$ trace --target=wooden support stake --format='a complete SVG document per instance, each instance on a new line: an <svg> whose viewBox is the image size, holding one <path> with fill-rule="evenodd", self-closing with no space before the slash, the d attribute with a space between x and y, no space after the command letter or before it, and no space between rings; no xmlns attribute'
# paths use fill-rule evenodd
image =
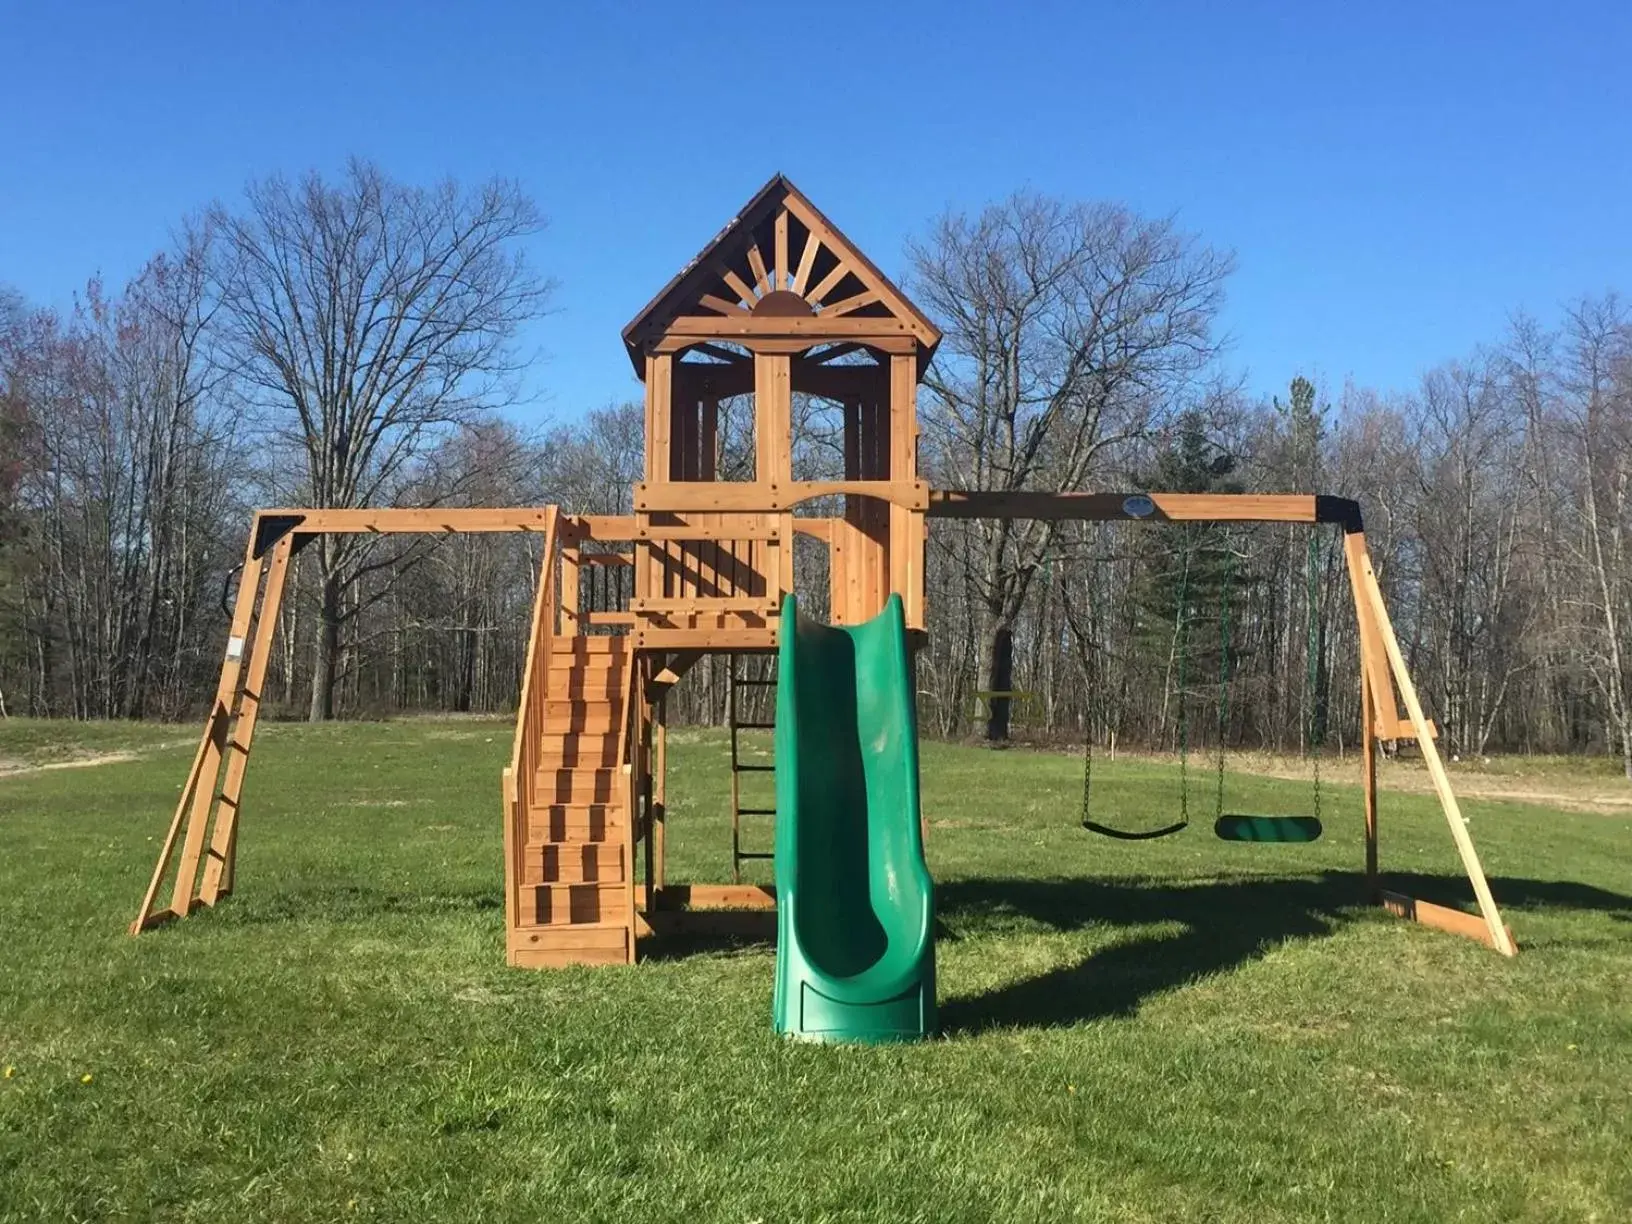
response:
<svg viewBox="0 0 1632 1224"><path fill-rule="evenodd" d="M1475 940L1510 956L1516 953L1517 946L1509 928L1501 927L1505 936L1507 949L1496 943L1484 918L1460 910L1420 900L1391 891L1384 891L1379 894L1380 903L1387 911L1399 917Z"/></svg>

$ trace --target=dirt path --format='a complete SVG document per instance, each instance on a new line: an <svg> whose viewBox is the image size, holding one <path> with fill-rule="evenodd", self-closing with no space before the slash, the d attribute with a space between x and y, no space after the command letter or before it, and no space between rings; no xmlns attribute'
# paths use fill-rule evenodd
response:
<svg viewBox="0 0 1632 1224"><path fill-rule="evenodd" d="M141 758L142 754L130 749L113 752L90 755L67 760L33 764L0 757L0 778L48 771L85 768L135 761Z"/></svg>

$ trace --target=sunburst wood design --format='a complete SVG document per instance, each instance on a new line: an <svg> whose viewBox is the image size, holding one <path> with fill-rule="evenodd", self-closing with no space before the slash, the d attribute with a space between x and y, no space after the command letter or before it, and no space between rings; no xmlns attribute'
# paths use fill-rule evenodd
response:
<svg viewBox="0 0 1632 1224"><path fill-rule="evenodd" d="M855 313L887 318L891 314L880 289L825 228L800 215L786 200L738 241L717 252L710 268L717 278L696 299L703 313L725 315L741 312L774 317L829 314L835 317Z"/></svg>
<svg viewBox="0 0 1632 1224"><path fill-rule="evenodd" d="M896 325L895 333L927 359L942 338L936 328L885 275L782 175L774 176L708 246L660 292L623 332L637 371L644 373L644 355L665 333L708 336L707 320L817 320L807 324L789 323L790 335L813 327L810 348L832 343L831 326L843 319L857 322L857 337Z"/></svg>

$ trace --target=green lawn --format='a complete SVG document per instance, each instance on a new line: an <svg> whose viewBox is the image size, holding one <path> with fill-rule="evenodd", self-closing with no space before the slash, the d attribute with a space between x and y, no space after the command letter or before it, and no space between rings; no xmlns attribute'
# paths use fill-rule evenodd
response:
<svg viewBox="0 0 1632 1224"><path fill-rule="evenodd" d="M236 896L220 909L132 940L125 935L193 747L185 729L0 725L0 758L15 767L125 750L137 760L0 778L0 1220L180 1220L919 1221L1621 1221L1632 1219L1632 811L1597 815L1475 799L1467 814L1524 953L1517 960L1359 907L1359 809L1353 788L1328 782L1321 797L1328 837L1310 847L1219 844L1205 825L1159 843L1111 843L1080 831L1081 763L1064 756L925 745L923 785L941 922L938 947L943 1039L911 1047L844 1049L784 1044L769 1032L773 948L762 943L670 945L632 968L526 973L503 965L497 777L510 743L506 724L472 721L264 727L248 784ZM726 879L725 744L717 734L673 734L671 878ZM1399 886L1436 900L1467 899L1444 821L1426 796L1385 798L1383 860ZM1169 764L1096 762L1096 816L1156 821L1173 810L1177 775ZM1308 812L1308 785L1232 775L1230 808ZM1206 768L1194 774L1197 809L1211 815Z"/></svg>

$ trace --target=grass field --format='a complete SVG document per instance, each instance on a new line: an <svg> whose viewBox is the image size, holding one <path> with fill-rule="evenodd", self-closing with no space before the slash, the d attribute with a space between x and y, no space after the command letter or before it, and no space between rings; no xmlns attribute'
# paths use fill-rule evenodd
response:
<svg viewBox="0 0 1632 1224"><path fill-rule="evenodd" d="M1066 756L925 745L923 786L940 918L938 953L944 1039L912 1047L845 1049L785 1045L769 1032L773 948L758 943L667 946L634 968L529 973L503 966L497 777L510 743L506 724L474 721L264 727L247 789L237 895L220 909L134 940L125 935L192 749L192 732L172 727L56 725L10 720L0 733L0 1220L172 1220L927 1221L1624 1221L1632 1219L1632 809L1617 805L1614 778L1548 765L1533 788L1582 810L1495 797L1467 802L1471 827L1524 952L1516 961L1360 907L1357 792L1326 773L1326 839L1309 847L1217 843L1204 824L1159 843L1115 844L1080 831L1081 763ZM715 734L673 735L671 878L726 879L725 742ZM1449 835L1409 765L1382 806L1383 862L1396 886L1433 900L1466 901ZM1173 811L1177 775L1170 763L1098 762L1097 816L1154 820ZM1308 812L1311 788L1260 762L1229 779L1232 809ZM1526 794L1521 766L1464 771L1472 791ZM81 768L37 768L112 754L126 758ZM1210 778L1195 777L1197 806L1211 814Z"/></svg>

